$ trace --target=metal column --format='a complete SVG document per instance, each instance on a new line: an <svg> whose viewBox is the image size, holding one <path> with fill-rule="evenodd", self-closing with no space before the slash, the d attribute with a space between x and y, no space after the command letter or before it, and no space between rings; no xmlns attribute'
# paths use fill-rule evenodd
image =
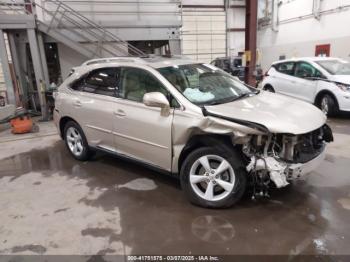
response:
<svg viewBox="0 0 350 262"><path fill-rule="evenodd" d="M46 89L47 88L50 86L48 69L46 57L44 44L43 35L41 32L37 32L38 43L41 60L42 67L43 71L44 81L46 85Z"/></svg>
<svg viewBox="0 0 350 262"><path fill-rule="evenodd" d="M257 4L258 6L257 0L246 0L246 24L245 31L246 29L245 38L245 47L246 53L249 53L249 58L246 65L245 74L245 82L251 86L255 86L254 72L256 68L256 52L257 30Z"/></svg>
<svg viewBox="0 0 350 262"><path fill-rule="evenodd" d="M41 108L42 120L48 120L48 110L46 102L45 91L46 91L44 73L43 73L41 57L40 57L38 41L36 35L36 33L34 29L27 29L27 32L32 59L34 70L36 81L37 89L39 97L40 103Z"/></svg>
<svg viewBox="0 0 350 262"><path fill-rule="evenodd" d="M4 37L4 33L2 29L0 29L0 57L5 83L7 91L7 99L9 104L11 104L16 105L16 101L15 96L13 84L8 61L8 56Z"/></svg>
<svg viewBox="0 0 350 262"><path fill-rule="evenodd" d="M26 106L26 101L25 101L27 97L26 93L24 89L24 83L25 83L20 64L17 48L17 46L15 42L15 37L13 32L8 32L7 34L11 53L12 61L12 63L14 67L16 82L19 88L19 95L20 101L18 101L22 103L22 106Z"/></svg>
<svg viewBox="0 0 350 262"><path fill-rule="evenodd" d="M230 37L228 27L228 20L229 12L230 0L224 0L225 10L225 17L226 29L225 27L226 35L226 47L225 45L226 53L226 57L231 57L230 50Z"/></svg>

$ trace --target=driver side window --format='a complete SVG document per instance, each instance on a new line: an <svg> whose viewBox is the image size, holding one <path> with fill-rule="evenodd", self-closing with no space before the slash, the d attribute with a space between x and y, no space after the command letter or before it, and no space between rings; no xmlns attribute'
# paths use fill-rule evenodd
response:
<svg viewBox="0 0 350 262"><path fill-rule="evenodd" d="M170 93L157 78L147 71L142 69L129 67L125 67L121 69L121 89L119 92L119 97L129 100L142 103L143 101L143 97L146 93L153 92L159 92L165 95L165 96L170 102L171 106L176 107L178 105L176 101L170 94Z"/></svg>
<svg viewBox="0 0 350 262"><path fill-rule="evenodd" d="M303 78L314 77L322 77L322 73L320 72L314 67L310 64L305 62L300 62L296 64L295 75L297 77Z"/></svg>

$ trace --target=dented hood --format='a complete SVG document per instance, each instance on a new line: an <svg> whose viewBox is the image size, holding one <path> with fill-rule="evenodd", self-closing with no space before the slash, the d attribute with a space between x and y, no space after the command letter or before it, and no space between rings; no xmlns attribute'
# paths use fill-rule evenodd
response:
<svg viewBox="0 0 350 262"><path fill-rule="evenodd" d="M301 134L310 132L322 126L326 121L326 116L317 108L313 105L299 100L282 95L263 91L262 90L259 94L232 102L218 105L209 106L205 106L206 111L211 114L228 119L236 120L242 122L246 121L251 123L255 123L266 127L271 133L280 133Z"/></svg>

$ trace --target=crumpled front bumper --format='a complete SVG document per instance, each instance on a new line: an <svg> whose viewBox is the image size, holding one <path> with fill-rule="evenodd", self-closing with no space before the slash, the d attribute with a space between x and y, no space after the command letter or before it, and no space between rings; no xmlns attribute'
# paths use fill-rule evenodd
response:
<svg viewBox="0 0 350 262"><path fill-rule="evenodd" d="M268 172L271 180L275 183L276 187L279 188L284 187L288 185L290 181L298 179L309 173L318 167L325 157L326 152L325 149L325 144L321 152L316 157L309 161L305 163L299 163L291 164L281 161L279 161L273 157L258 157L252 156L250 162L246 168L248 172L252 172L259 171L263 170Z"/></svg>
<svg viewBox="0 0 350 262"><path fill-rule="evenodd" d="M289 165L286 170L287 180L294 180L302 177L314 170L318 167L325 158L326 152L325 148L327 147L325 145L322 151L318 156L311 160L305 163L298 163Z"/></svg>

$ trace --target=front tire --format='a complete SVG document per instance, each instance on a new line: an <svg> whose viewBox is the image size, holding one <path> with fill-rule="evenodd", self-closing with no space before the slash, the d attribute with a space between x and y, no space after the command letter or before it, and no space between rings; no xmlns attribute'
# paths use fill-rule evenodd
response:
<svg viewBox="0 0 350 262"><path fill-rule="evenodd" d="M327 94L325 94L320 98L319 107L324 114L328 116L335 116L338 112L339 110L337 104L335 100L331 95Z"/></svg>
<svg viewBox="0 0 350 262"><path fill-rule="evenodd" d="M76 160L84 161L88 160L91 154L90 148L89 147L85 136L83 131L79 125L75 122L74 121L70 121L65 125L64 130L64 139L67 147L69 151L73 156Z"/></svg>
<svg viewBox="0 0 350 262"><path fill-rule="evenodd" d="M200 148L190 153L184 162L181 169L180 176L182 189L183 189L190 202L196 205L208 208L226 208L232 206L241 199L245 191L247 183L247 175L242 161L235 151L224 148L215 147L206 147L204 148Z"/></svg>

